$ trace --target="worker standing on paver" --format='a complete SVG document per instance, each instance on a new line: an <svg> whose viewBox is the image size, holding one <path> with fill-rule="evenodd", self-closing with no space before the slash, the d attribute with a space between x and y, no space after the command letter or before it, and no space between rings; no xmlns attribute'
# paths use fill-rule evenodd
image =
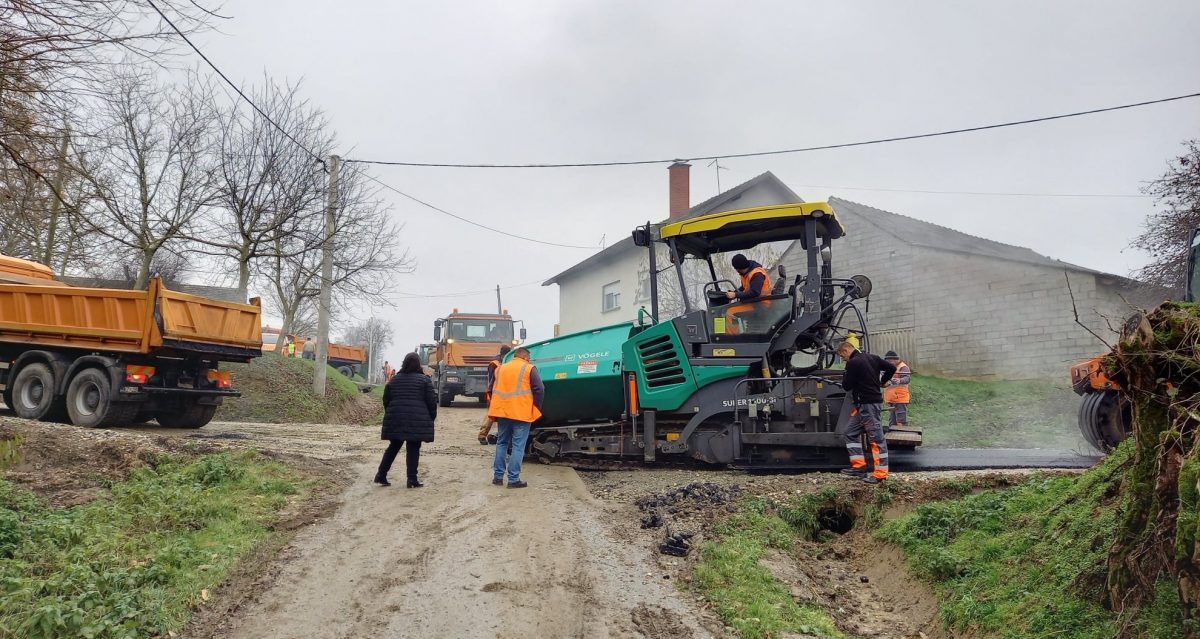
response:
<svg viewBox="0 0 1200 639"><path fill-rule="evenodd" d="M486 402L490 405L492 392L496 376L496 372L502 364L504 357L510 352L511 347L503 344L500 348L498 357L491 361L488 365L487 390L485 394ZM492 426L496 423L496 419L487 414L478 435L478 440L481 445L486 445L490 443L496 443L494 438L489 439Z"/></svg>
<svg viewBox="0 0 1200 639"><path fill-rule="evenodd" d="M896 366L873 354L860 352L851 342L845 341L839 345L837 353L846 363L842 384L844 390L853 403L851 418L845 434L851 467L841 470L843 474L862 479L865 483L878 484L888 476L888 455L887 446L880 420L881 404L883 400L881 389L886 386L896 372ZM866 462L861 440L864 433L868 436L872 449L874 469L869 476L866 471Z"/></svg>
<svg viewBox="0 0 1200 639"><path fill-rule="evenodd" d="M889 420L885 432L895 427L906 428L908 423L907 408L911 398L910 389L911 370L895 351L888 351L883 358L897 368L896 373L889 381L883 392L884 399L889 407Z"/></svg>
<svg viewBox="0 0 1200 639"><path fill-rule="evenodd" d="M493 389L488 414L498 421L498 435L493 467L493 485L503 485L506 471L508 479L508 488L524 488L528 484L520 479L521 464L532 423L540 418L545 389L537 368L529 361L530 353L526 348L518 347L513 353L512 359L498 368ZM507 453L511 444L511 455Z"/></svg>

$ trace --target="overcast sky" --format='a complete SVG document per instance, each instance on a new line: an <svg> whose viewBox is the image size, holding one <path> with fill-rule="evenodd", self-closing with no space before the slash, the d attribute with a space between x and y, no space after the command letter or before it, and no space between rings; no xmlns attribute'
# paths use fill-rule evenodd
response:
<svg viewBox="0 0 1200 639"><path fill-rule="evenodd" d="M1069 112L1200 91L1200 2L855 2L851 3L642 1L346 2L226 0L221 13L234 16L198 43L234 80L250 84L266 72L279 79L303 80L304 93L326 112L349 157L434 162L578 162L727 154L895 136ZM1200 99L1056 122L889 145L727 161L720 180L724 189L770 169L809 202L835 195L1104 271L1127 275L1145 256L1124 249L1153 205L1148 199L963 196L856 190L845 187L923 190L1136 194L1145 182L1161 174L1187 138L1200 136ZM569 244L596 245L625 237L636 224L667 216L667 166L523 170L374 168L375 175L392 185L460 215L517 233ZM401 292L432 295L538 282L587 257L591 251L548 247L496 236L396 197L389 197L417 272L396 277ZM399 300L396 309L375 309L398 329L391 360L432 337L432 322L452 309L494 310L494 293L470 297ZM504 291L504 305L529 325L531 339L549 337L558 313L557 288L528 285ZM698 162L692 169L692 203L717 193L715 170Z"/></svg>

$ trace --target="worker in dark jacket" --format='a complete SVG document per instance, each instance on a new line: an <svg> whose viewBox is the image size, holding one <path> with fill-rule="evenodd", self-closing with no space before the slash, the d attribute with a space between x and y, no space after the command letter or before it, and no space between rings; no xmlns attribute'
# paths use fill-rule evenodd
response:
<svg viewBox="0 0 1200 639"><path fill-rule="evenodd" d="M845 434L851 467L840 471L844 474L861 479L867 483L878 484L888 476L888 454L886 442L880 419L883 396L881 389L886 386L896 372L897 367L873 354L860 352L851 342L847 341L839 345L837 353L846 363L842 384L848 398L852 403L851 419ZM874 469L869 476L866 471L866 462L860 436L865 432L870 440L873 457Z"/></svg>
<svg viewBox="0 0 1200 639"><path fill-rule="evenodd" d="M419 488L423 486L417 475L421 443L434 441L435 423L438 406L437 398L430 378L424 374L419 357L416 353L408 353L403 360L401 369L386 385L383 398L385 410L381 439L390 440L374 479L375 483L388 486L387 474L401 447L407 442L406 467L408 488Z"/></svg>
<svg viewBox="0 0 1200 639"><path fill-rule="evenodd" d="M510 351L511 347L507 345L502 345L499 351L499 355L488 364L487 385L487 390L485 394L486 403L490 404L492 392L495 382L496 372L502 364L505 357ZM496 423L496 419L490 416L486 416L478 435L478 442L483 445L494 444L496 440L495 436L490 435L491 428Z"/></svg>

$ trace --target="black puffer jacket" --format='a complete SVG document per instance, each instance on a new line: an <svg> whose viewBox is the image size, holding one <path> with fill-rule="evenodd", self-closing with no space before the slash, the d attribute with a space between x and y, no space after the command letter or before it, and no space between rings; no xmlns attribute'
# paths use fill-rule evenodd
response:
<svg viewBox="0 0 1200 639"><path fill-rule="evenodd" d="M416 440L426 442L434 441L434 423L436 418L438 405L432 382L422 371L414 373L397 373L385 387L383 401L385 409L381 438L387 440Z"/></svg>

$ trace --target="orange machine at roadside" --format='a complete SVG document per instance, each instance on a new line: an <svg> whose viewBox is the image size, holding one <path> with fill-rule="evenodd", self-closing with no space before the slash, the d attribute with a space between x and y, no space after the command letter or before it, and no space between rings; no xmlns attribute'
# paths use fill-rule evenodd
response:
<svg viewBox="0 0 1200 639"><path fill-rule="evenodd" d="M170 291L157 277L151 280L147 291L74 287L54 280L51 270L37 263L0 255L0 389L5 403L22 418L52 421L67 421L82 426L97 427L155 419L167 427L197 428L210 422L224 397L241 395L233 387L229 372L219 370L219 361L246 362L260 354L261 309L257 301L244 305Z"/></svg>
<svg viewBox="0 0 1200 639"><path fill-rule="evenodd" d="M486 401L488 363L497 358L501 345L517 345L526 338L526 328L521 328L517 337L514 328L516 323L505 310L498 314L472 313L462 313L456 308L448 317L436 320L434 338L436 343L429 364L434 370L433 377L441 406L449 406L457 395L473 396L481 403Z"/></svg>

